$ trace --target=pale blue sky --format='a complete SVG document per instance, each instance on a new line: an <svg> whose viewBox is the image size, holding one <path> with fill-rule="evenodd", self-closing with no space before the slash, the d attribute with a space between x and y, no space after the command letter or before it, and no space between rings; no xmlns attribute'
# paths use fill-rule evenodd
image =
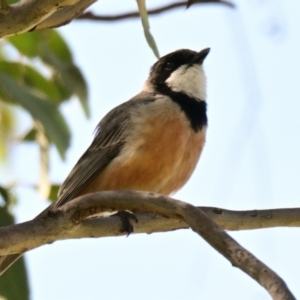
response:
<svg viewBox="0 0 300 300"><path fill-rule="evenodd" d="M179 9L166 14L150 18L151 30L162 55L180 48L199 50L205 47L211 47L211 52L204 63L208 79L208 105L209 127L206 147L194 174L189 183L174 197L197 205L216 206L232 209L255 209L299 206L300 183L300 145L299 138L300 88L298 76L300 67L299 18L299 1L265 0L255 1L237 0L237 9L233 10L223 6L211 5L195 6L187 11ZM233 300L268 299L267 293L250 278L234 267L191 230L183 230L169 233L114 238L92 239L58 242L29 252L26 256L33 300L98 299L110 300L143 299L155 300L160 299L228 299ZM127 100L140 90L147 76L150 67L156 60L145 41L139 19L115 23L102 23L78 21L64 27L60 31L73 49L75 60L84 73L89 84L92 118L86 122L77 100L65 105L64 110L75 134L65 164L60 161L56 152L52 153L51 179L56 182L61 182L91 141L93 130L100 119L113 107ZM299 271L300 229L270 229L229 233L238 241L282 276L296 296L300 297ZM34 154L37 150L27 145L14 150L14 170L21 182L30 183L37 181L38 168L29 161L22 161L21 157ZM46 206L33 192L25 188L20 188L21 202L16 209L19 222L32 218ZM115 13L136 10L136 1L101 0L91 8L100 13ZM152 0L148 7L155 7L169 2Z"/></svg>

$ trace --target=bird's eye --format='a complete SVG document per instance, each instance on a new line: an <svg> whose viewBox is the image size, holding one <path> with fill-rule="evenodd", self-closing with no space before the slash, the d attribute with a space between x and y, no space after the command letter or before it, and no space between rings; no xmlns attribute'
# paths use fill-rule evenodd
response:
<svg viewBox="0 0 300 300"><path fill-rule="evenodd" d="M165 68L170 70L171 69L175 68L174 67L174 63L172 62L167 62Z"/></svg>

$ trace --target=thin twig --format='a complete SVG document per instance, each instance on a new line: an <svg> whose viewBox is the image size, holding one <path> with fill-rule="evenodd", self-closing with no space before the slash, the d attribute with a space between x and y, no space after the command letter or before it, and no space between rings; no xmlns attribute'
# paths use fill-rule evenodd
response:
<svg viewBox="0 0 300 300"><path fill-rule="evenodd" d="M140 16L139 12L132 12L123 14L115 15L97 15L92 12L86 12L77 17L77 19L85 20L106 21L117 21L135 18L139 18ZM183 1L181 2L173 3L162 7L150 10L148 10L148 15L155 15L163 13L168 12L171 10L178 8L185 7L187 6L187 1ZM234 5L234 4L228 1L208 0L200 0L193 4L208 4L206 3L222 4L232 8L236 7Z"/></svg>

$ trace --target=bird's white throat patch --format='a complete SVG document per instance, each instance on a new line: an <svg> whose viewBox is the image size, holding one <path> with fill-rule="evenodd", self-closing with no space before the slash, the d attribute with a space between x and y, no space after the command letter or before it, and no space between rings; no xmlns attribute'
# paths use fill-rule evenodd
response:
<svg viewBox="0 0 300 300"><path fill-rule="evenodd" d="M203 70L202 66L196 64L190 67L184 65L175 70L166 81L166 83L173 91L178 92L182 92L190 97L195 98L199 100L206 100L206 77Z"/></svg>

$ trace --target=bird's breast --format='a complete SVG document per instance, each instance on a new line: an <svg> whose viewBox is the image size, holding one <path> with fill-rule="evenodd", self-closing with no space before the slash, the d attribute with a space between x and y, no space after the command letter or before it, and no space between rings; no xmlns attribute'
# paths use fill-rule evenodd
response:
<svg viewBox="0 0 300 300"><path fill-rule="evenodd" d="M205 127L198 131L192 130L191 126L185 115L178 106L170 100L164 99L159 100L144 106L139 107L132 112L131 121L131 125L126 133L127 138L124 146L119 154L87 187L88 192L103 190L119 190L124 189L152 191L166 195L173 193L182 187L190 177L196 166L205 142ZM82 191L82 195L86 191Z"/></svg>

